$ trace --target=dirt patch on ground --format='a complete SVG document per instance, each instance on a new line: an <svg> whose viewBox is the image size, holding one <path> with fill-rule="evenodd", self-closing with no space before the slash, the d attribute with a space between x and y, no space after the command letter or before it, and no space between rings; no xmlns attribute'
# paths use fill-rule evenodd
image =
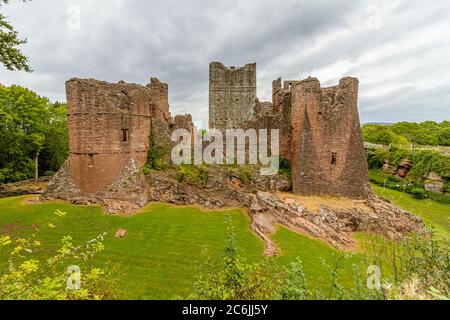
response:
<svg viewBox="0 0 450 320"><path fill-rule="evenodd" d="M25 230L38 230L39 226L40 225L35 224L27 226L26 225L22 225L17 222L13 222L13 223L2 225L0 227L0 234L6 235L10 235L11 236L17 233L17 232L21 232Z"/></svg>

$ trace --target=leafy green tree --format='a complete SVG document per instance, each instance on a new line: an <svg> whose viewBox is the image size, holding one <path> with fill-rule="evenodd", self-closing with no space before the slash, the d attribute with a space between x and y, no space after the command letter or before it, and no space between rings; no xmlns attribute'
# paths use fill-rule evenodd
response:
<svg viewBox="0 0 450 320"><path fill-rule="evenodd" d="M24 56L18 47L27 42L24 39L20 39L17 32L11 24L7 21L5 16L0 13L0 62L9 70L22 70L28 72L32 71L29 65L28 57ZM9 3L9 0L0 0L0 8L5 4ZM22 1L26 3L26 0Z"/></svg>
<svg viewBox="0 0 450 320"><path fill-rule="evenodd" d="M45 139L39 158L39 169L44 175L48 175L57 171L67 158L68 156L68 140L67 117L67 104L56 102L49 105L50 115L49 122L45 129Z"/></svg>
<svg viewBox="0 0 450 320"><path fill-rule="evenodd" d="M443 127L439 135L439 144L443 146L450 146L450 125L447 127Z"/></svg>
<svg viewBox="0 0 450 320"><path fill-rule="evenodd" d="M0 85L0 182L9 182L21 180L38 176L40 171L56 171L67 155L67 141L66 106L58 103L53 104L48 100L25 88L18 86L5 87Z"/></svg>
<svg viewBox="0 0 450 320"><path fill-rule="evenodd" d="M426 121L421 123L405 122L401 122L390 125L382 125L368 124L363 126L362 130L364 139L369 142L386 145L405 145L410 144L415 145L446 146L450 145L450 121L444 121L440 123L432 121Z"/></svg>
<svg viewBox="0 0 450 320"><path fill-rule="evenodd" d="M365 141L377 144L388 145L394 144L395 145L405 145L410 143L405 137L395 134L390 126L386 126L376 125L368 124L370 125L364 125L362 129L363 136Z"/></svg>

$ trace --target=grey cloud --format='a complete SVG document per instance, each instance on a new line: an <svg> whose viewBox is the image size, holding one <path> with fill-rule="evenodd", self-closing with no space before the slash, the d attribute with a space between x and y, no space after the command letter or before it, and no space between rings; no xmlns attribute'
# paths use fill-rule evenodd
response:
<svg viewBox="0 0 450 320"><path fill-rule="evenodd" d="M258 90L263 99L270 98L271 80L278 77L293 78L332 68L341 61L349 61L349 67L321 80L324 85L332 84L345 75L361 76L360 107L362 121L400 121L406 107L410 110L411 119L424 120L431 118L441 120L450 118L443 92L419 87L408 88L408 77L424 76L424 72L450 71L450 61L434 61L426 68L416 68L403 78L392 76L392 89L385 83L370 80L374 70L394 69L406 59L417 57L418 63L424 63L423 57L440 49L432 45L422 46L418 45L407 51L390 52L363 62L358 61L361 57L387 45L410 39L415 42L414 36L423 29L439 23L445 23L449 5L439 2L424 4L420 1L397 1L391 2L338 0L330 1L189 1L99 0L69 0L65 1L37 0L26 4L15 2L2 9L16 26L20 34L29 38L29 43L22 48L30 58L35 72L31 75L0 69L0 76L4 84L19 83L53 99L64 100L64 82L71 77L92 77L114 82L120 80L141 83L147 82L150 76L155 76L168 83L172 113L192 113L196 120L206 121L208 100L208 63L217 59L228 65L241 65L251 62L258 62ZM360 27L366 23L368 5L378 4L382 13L382 30L369 30ZM81 12L81 30L67 29L67 8L71 5L79 5ZM382 87L388 91L372 99L370 92ZM445 46L443 53L450 54L450 46ZM440 88L446 84L437 82L435 86ZM320 48L310 50L320 43Z"/></svg>

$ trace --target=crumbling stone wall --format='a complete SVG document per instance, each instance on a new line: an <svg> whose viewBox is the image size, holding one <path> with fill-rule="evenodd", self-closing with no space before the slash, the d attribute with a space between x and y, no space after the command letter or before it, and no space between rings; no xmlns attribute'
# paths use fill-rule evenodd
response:
<svg viewBox="0 0 450 320"><path fill-rule="evenodd" d="M348 77L340 80L339 85L327 88L321 88L320 83L316 78L310 78L303 80L286 80L282 82L281 78L273 81L272 86L272 102L262 102L256 101L254 116L245 121L231 117L227 118L226 128L263 129L279 129L280 143L280 159L289 161L292 169L293 187L293 192L309 195L327 195L366 199L370 192L367 164L366 160L357 107L358 89L358 79ZM234 105L230 107L225 104L221 105L220 113L215 109L218 104L212 104L210 99L210 126L217 124L216 119L211 119L218 114L227 115L228 110L223 108L231 108L231 113L236 109L247 110L247 105L243 103L239 106ZM211 81L215 81L210 74L210 88L215 88ZM215 127L223 128L224 124L220 124ZM216 68L216 62L211 65ZM223 68L221 64L217 67Z"/></svg>
<svg viewBox="0 0 450 320"><path fill-rule="evenodd" d="M133 206L141 207L147 203L147 184L142 172L142 166L146 163L151 134L158 143L170 143L170 135L174 122L170 115L168 99L168 85L153 77L147 86L122 82L116 84L92 79L70 79L66 84L68 111L69 149L69 158L50 184L43 197L49 198L76 199L99 199L113 206L111 200L129 202ZM121 202L120 209L125 206ZM186 120L182 125L188 125Z"/></svg>
<svg viewBox="0 0 450 320"><path fill-rule="evenodd" d="M209 127L222 130L242 127L243 123L253 117L255 113L256 95L256 63L248 64L243 67L237 68L234 67L228 68L219 62L211 62L209 72Z"/></svg>
<svg viewBox="0 0 450 320"><path fill-rule="evenodd" d="M357 107L358 87L358 79L348 77L340 80L339 85L327 88L321 88L320 83L316 78L309 78L292 85L291 90L292 115L291 120L292 133L291 146L292 155L291 156L293 184L293 192L307 194L332 195L346 196L353 198L367 198L370 191L367 166Z"/></svg>
<svg viewBox="0 0 450 320"><path fill-rule="evenodd" d="M115 84L89 79L73 79L66 82L68 110L69 146L70 155L69 160L71 173L75 183L85 192L95 194L113 183L128 161L130 157L135 158L141 165L145 164L147 158L148 138L150 130L152 111L159 117L163 116L164 110L160 110L152 105L153 93L149 88L140 85L120 83Z"/></svg>
<svg viewBox="0 0 450 320"><path fill-rule="evenodd" d="M193 124L192 117L190 114L186 114L184 115L176 115L173 120L173 127L172 125L173 130L178 129L185 129L189 131L192 135L195 131L195 129Z"/></svg>

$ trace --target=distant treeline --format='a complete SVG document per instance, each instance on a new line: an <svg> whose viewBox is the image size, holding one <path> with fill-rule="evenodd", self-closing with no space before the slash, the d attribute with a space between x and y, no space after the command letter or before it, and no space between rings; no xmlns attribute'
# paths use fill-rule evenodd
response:
<svg viewBox="0 0 450 320"><path fill-rule="evenodd" d="M40 96L28 89L15 85L8 87L0 85L0 183L11 182L32 178L38 175L46 175L57 171L68 156L68 140L66 114L67 110L66 105L58 102L52 103L46 98Z"/></svg>
<svg viewBox="0 0 450 320"><path fill-rule="evenodd" d="M405 122L401 122L393 124L367 124L362 127L363 136L365 141L376 144L389 145L411 145L434 146L450 146L450 121L444 121L440 123L432 121L426 121L421 123Z"/></svg>

